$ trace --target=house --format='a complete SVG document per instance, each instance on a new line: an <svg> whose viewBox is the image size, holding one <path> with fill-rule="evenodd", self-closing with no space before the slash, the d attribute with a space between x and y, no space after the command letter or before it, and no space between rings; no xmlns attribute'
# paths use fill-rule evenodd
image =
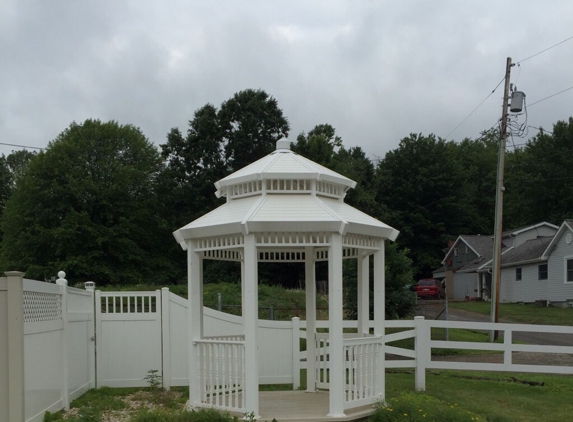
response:
<svg viewBox="0 0 573 422"><path fill-rule="evenodd" d="M444 278L446 283L446 291L448 298L455 300L478 299L488 300L491 296L491 270L493 254L493 235L460 235L450 246L446 252L442 267L434 272L434 278ZM540 251L538 239L551 239L557 232L559 227L546 222L522 227L502 233L502 268L512 268L527 262L540 261L542 250L538 257L531 257ZM510 290L500 292L500 301L516 301L517 295L510 294ZM502 286L504 277L509 280L509 269L502 270ZM531 250L535 244L534 252Z"/></svg>
<svg viewBox="0 0 573 422"><path fill-rule="evenodd" d="M542 301L548 305L565 306L573 306L573 220L565 220L553 236L529 240L515 249L507 252L502 259L500 293L500 301L509 303Z"/></svg>

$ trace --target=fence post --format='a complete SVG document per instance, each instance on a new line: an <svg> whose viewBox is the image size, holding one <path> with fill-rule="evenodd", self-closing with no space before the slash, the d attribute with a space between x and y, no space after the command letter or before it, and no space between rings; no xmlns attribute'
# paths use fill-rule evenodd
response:
<svg viewBox="0 0 573 422"><path fill-rule="evenodd" d="M95 315L95 288L96 284L92 281L88 281L84 283L85 290L91 292L91 302L92 306L90 318L91 318L91 324L89 324L88 335L90 343L90 347L88 347L89 359L89 368L90 388L95 388L95 369L96 365L95 358Z"/></svg>
<svg viewBox="0 0 573 422"><path fill-rule="evenodd" d="M220 313L222 310L222 297L221 293L218 293L218 298L217 309Z"/></svg>
<svg viewBox="0 0 573 422"><path fill-rule="evenodd" d="M101 290L96 290L95 293L95 352L96 369L95 386L97 388L102 387L101 383L103 378L102 367L102 355L103 349L101 340L102 332L102 326L101 315L102 311L101 294Z"/></svg>
<svg viewBox="0 0 573 422"><path fill-rule="evenodd" d="M415 345L416 359L415 382L415 387L416 391L425 391L426 387L426 368L429 354L431 350L429 342L431 337L429 332L430 328L428 324L427 325L423 316L414 317L415 327Z"/></svg>
<svg viewBox="0 0 573 422"><path fill-rule="evenodd" d="M62 346L63 374L62 393L63 405L66 410L68 410L70 405L69 396L69 370L68 365L69 361L68 356L68 332L69 328L68 319L68 296L66 274L64 271L58 271L58 278L55 283L60 286L62 297L61 301L62 311L63 330L62 331Z"/></svg>
<svg viewBox="0 0 573 422"><path fill-rule="evenodd" d="M293 367L293 390L297 390L300 386L300 319L297 317L292 317L292 339Z"/></svg>
<svg viewBox="0 0 573 422"><path fill-rule="evenodd" d="M24 325L23 302L24 298L23 291L23 278L26 273L15 271L5 272L7 279L7 287L8 357L8 421L24 421L24 399L25 395L24 384Z"/></svg>
<svg viewBox="0 0 573 422"><path fill-rule="evenodd" d="M165 287L161 289L161 298L162 304L161 308L162 334L161 340L162 344L162 375L163 387L165 390L169 390L171 385L171 372L170 327L170 315L169 300L170 292L168 288Z"/></svg>
<svg viewBox="0 0 573 422"><path fill-rule="evenodd" d="M512 334L513 334L511 329L505 329L504 332L504 360L503 364L509 369L511 367L512 363Z"/></svg>

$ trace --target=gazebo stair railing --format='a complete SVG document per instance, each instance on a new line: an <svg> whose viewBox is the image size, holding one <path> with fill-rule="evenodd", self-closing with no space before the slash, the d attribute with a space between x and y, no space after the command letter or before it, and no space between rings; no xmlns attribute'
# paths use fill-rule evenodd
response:
<svg viewBox="0 0 573 422"><path fill-rule="evenodd" d="M200 390L201 404L207 407L211 407L223 410L244 413L245 409L245 345L244 336L238 335L237 336L209 337L194 341L198 348L200 366L199 371L199 378L197 386Z"/></svg>

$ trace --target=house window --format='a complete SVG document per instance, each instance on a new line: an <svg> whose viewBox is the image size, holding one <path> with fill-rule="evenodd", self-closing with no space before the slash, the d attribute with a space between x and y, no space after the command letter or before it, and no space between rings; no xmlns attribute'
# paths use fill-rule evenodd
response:
<svg viewBox="0 0 573 422"><path fill-rule="evenodd" d="M515 273L515 277L516 281L521 281L522 279L522 268L516 268Z"/></svg>
<svg viewBox="0 0 573 422"><path fill-rule="evenodd" d="M538 265L538 280L547 280L548 278L548 264L542 264Z"/></svg>
<svg viewBox="0 0 573 422"><path fill-rule="evenodd" d="M571 257L566 259L566 275L565 273L566 278L565 281L568 282L573 282L573 257Z"/></svg>
<svg viewBox="0 0 573 422"><path fill-rule="evenodd" d="M454 248L454 256L458 256L458 248Z"/></svg>
<svg viewBox="0 0 573 422"><path fill-rule="evenodd" d="M469 248L466 244L465 249L465 254L468 254L469 252Z"/></svg>

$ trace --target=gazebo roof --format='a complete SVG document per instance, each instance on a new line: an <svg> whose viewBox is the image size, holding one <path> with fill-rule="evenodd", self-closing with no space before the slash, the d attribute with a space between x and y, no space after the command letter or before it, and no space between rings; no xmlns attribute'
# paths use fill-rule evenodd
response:
<svg viewBox="0 0 573 422"><path fill-rule="evenodd" d="M217 196L227 196L227 203L199 218L176 231L174 235L179 243L189 239L258 232L337 232L343 235L352 234L395 240L399 232L386 224L354 208L343 201L346 191L357 184L352 180L290 151L288 140L278 141L276 151L217 182Z"/></svg>
<svg viewBox="0 0 573 422"><path fill-rule="evenodd" d="M227 196L227 188L233 185L260 180L289 180L293 179L300 180L313 180L330 182L343 186L345 190L356 187L356 182L306 158L290 150L290 144L288 140L281 140L277 142L277 149L268 155L222 179L214 184L217 189L216 196Z"/></svg>

